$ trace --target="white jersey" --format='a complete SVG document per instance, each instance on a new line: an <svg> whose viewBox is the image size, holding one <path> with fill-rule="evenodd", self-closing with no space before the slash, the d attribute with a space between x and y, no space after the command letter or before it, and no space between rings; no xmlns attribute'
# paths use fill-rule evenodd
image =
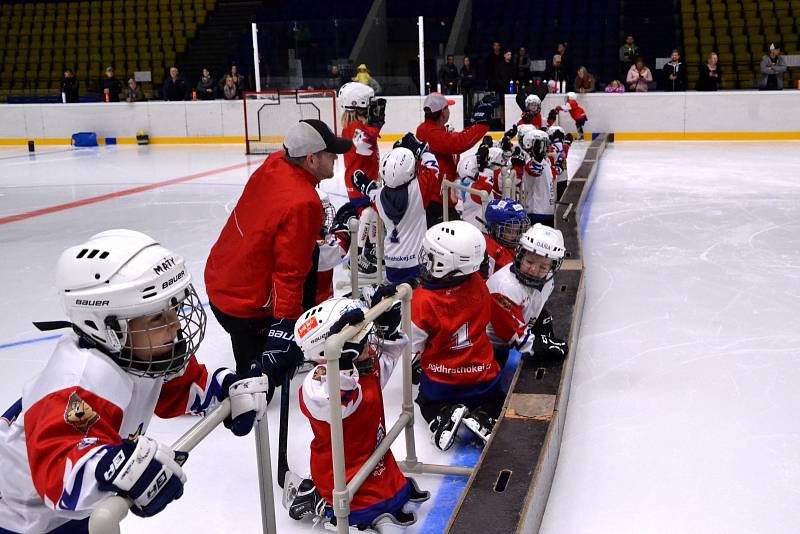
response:
<svg viewBox="0 0 800 534"><path fill-rule="evenodd" d="M526 196L526 212L530 214L543 215L552 215L555 211L556 181L553 175L549 159L545 157L541 164L532 159L528 160L523 169L523 185Z"/></svg>
<svg viewBox="0 0 800 534"><path fill-rule="evenodd" d="M538 318L554 287L554 279L549 280L540 290L523 285L512 271L513 264L509 264L492 274L487 281L487 286L493 299L492 321L487 330L492 346L499 349L512 346L521 352L531 352L533 339L529 334L529 322L533 319Z"/></svg>
<svg viewBox="0 0 800 534"><path fill-rule="evenodd" d="M18 533L46 533L71 521L85 519L99 503L113 494L98 489L94 471L100 459L112 445L118 445L123 438L134 440L146 432L154 412L164 418L191 413L204 413L218 407L221 380L231 371L222 368L211 376L193 357L182 374L171 379L139 377L126 373L107 356L96 349L81 348L76 333L61 338L43 371L23 387L22 398L4 413L0 421L0 529Z"/></svg>

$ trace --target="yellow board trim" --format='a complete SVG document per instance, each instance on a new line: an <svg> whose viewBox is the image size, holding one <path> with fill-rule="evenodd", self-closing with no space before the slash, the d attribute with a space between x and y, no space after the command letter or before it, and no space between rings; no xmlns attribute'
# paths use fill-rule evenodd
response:
<svg viewBox="0 0 800 534"><path fill-rule="evenodd" d="M614 141L728 141L756 141L779 140L800 140L800 132L618 132L614 134Z"/></svg>

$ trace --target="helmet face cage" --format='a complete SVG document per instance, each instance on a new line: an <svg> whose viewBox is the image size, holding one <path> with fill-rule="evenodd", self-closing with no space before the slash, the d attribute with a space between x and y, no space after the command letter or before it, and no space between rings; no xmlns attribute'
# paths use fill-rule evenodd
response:
<svg viewBox="0 0 800 534"><path fill-rule="evenodd" d="M366 375L372 372L376 365L378 359L382 353L383 339L378 333L377 328L373 325L368 334L360 341L348 341L343 345L342 352L343 357L346 353L351 356L355 367L360 375ZM367 357L360 361L358 360L366 347L367 351Z"/></svg>
<svg viewBox="0 0 800 534"><path fill-rule="evenodd" d="M112 317L106 318L106 332L109 339L113 336L120 341L120 350L109 355L124 370L134 375L155 378L181 371L202 342L206 326L206 315L199 298L191 284L185 289L183 298L172 297L165 308L161 311L136 318L118 319ZM177 331L174 337L166 334L173 329ZM145 326L132 328L131 322Z"/></svg>
<svg viewBox="0 0 800 534"><path fill-rule="evenodd" d="M527 231L530 226L530 222L527 216L519 218L512 218L505 221L499 222L492 225L489 230L492 237L500 244L506 247L513 248L518 246L521 236Z"/></svg>
<svg viewBox="0 0 800 534"><path fill-rule="evenodd" d="M522 246L519 246L514 258L514 273L519 282L525 286L540 290L555 276L556 272L560 269L563 259L558 259L548 258L533 251L527 249ZM539 257L548 259L551 263L550 269L546 275L541 278L528 275L523 273L521 269L522 263L525 258L529 254L534 255Z"/></svg>

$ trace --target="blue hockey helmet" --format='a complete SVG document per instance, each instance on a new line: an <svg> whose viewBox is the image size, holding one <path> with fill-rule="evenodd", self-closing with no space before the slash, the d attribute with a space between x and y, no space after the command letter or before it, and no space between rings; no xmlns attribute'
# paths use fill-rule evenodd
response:
<svg viewBox="0 0 800 534"><path fill-rule="evenodd" d="M485 212L485 220L488 232L498 243L506 247L515 248L518 244L520 238L530 226L528 217L522 205L513 199L506 198L491 201L487 206Z"/></svg>

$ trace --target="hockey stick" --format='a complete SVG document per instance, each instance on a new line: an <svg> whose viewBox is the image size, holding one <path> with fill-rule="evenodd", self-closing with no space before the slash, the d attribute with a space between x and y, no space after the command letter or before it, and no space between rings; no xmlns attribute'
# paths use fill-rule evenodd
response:
<svg viewBox="0 0 800 534"><path fill-rule="evenodd" d="M288 373L284 377L281 393L280 418L279 431L278 460L278 483L281 488L284 488L286 473L289 471L287 453L288 443L288 424L290 396L291 379Z"/></svg>

